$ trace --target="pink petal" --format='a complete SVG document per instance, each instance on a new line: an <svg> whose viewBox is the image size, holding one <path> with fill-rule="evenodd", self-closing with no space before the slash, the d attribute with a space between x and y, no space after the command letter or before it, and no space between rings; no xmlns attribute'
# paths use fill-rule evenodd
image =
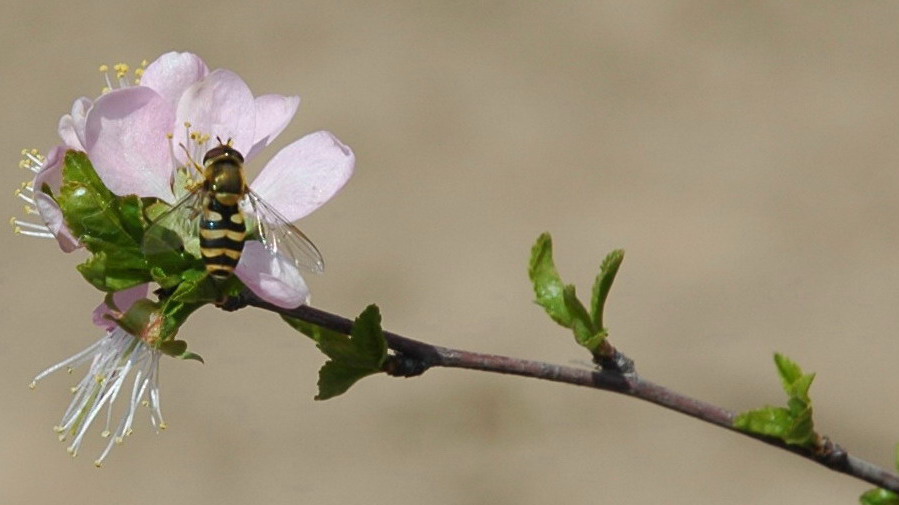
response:
<svg viewBox="0 0 899 505"><path fill-rule="evenodd" d="M218 69L186 89L177 106L175 129L175 139L186 138L187 133L183 123L187 122L191 124L191 131L210 136L214 142L217 136L224 142L231 140L234 148L242 153L248 153L253 143L253 134L255 122L255 106L251 91L242 79L236 74L228 70Z"/></svg>
<svg viewBox="0 0 899 505"><path fill-rule="evenodd" d="M62 182L62 168L66 147L61 145L54 148L49 152L47 158L44 162L40 172L36 175L33 182L35 207L44 223L55 237L61 249L65 252L70 252L82 246L67 227L61 210L57 202L42 190L46 184L53 192L57 192Z"/></svg>
<svg viewBox="0 0 899 505"><path fill-rule="evenodd" d="M42 165L41 169L35 176L33 184L35 194L41 192L44 185L48 185L53 192L57 192L62 182L62 167L66 150L66 146L55 146L48 154L46 159Z"/></svg>
<svg viewBox="0 0 899 505"><path fill-rule="evenodd" d="M289 221L294 221L307 215L325 203L344 186L353 173L355 158L351 149L342 143L329 132L319 131L308 135L292 143L275 155L251 184L251 188L276 209Z"/></svg>
<svg viewBox="0 0 899 505"><path fill-rule="evenodd" d="M113 293L113 300L114 304L118 310L115 310L104 302L99 305L93 312L92 317L93 323L97 326L103 328L107 331L111 331L118 326L105 316L116 317L120 316L125 312L138 300L146 297L149 289L149 284L142 284L131 288Z"/></svg>
<svg viewBox="0 0 899 505"><path fill-rule="evenodd" d="M34 198L35 202L35 206L42 219L51 232L55 237L61 249L65 252L71 252L81 247L80 242L74 236L68 228L64 220L63 214L58 204L49 196L41 192L36 192Z"/></svg>
<svg viewBox="0 0 899 505"><path fill-rule="evenodd" d="M309 290L293 262L280 256L270 254L259 241L246 241L240 261L235 270L235 275L250 289L258 296L268 302L283 308L294 308L309 302Z"/></svg>
<svg viewBox="0 0 899 505"><path fill-rule="evenodd" d="M75 100L73 104L71 113L61 116L58 127L58 133L67 147L74 149L84 151L83 143L86 117L88 111L92 104L91 100L85 97L82 97Z"/></svg>
<svg viewBox="0 0 899 505"><path fill-rule="evenodd" d="M297 95L289 97L273 94L259 96L255 98L255 105L256 119L254 135L254 145L244 157L247 162L254 157L265 147L269 145L286 127L295 115L301 99Z"/></svg>
<svg viewBox="0 0 899 505"><path fill-rule="evenodd" d="M170 182L172 172L171 147L167 134L171 132L174 117L165 99L150 88L139 86L114 90L100 97L88 113L85 132L85 146L96 171L110 190L119 195L134 194L159 198L169 201L173 199Z"/></svg>
<svg viewBox="0 0 899 505"><path fill-rule="evenodd" d="M209 69L203 60L195 54L186 52L182 53L172 51L163 55L147 66L140 80L140 85L149 87L165 98L174 111L182 95L187 88L208 75Z"/></svg>

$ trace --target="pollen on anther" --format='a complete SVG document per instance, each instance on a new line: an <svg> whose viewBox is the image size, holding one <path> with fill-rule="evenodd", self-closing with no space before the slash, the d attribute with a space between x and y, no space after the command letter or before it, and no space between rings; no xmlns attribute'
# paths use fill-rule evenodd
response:
<svg viewBox="0 0 899 505"><path fill-rule="evenodd" d="M102 72L108 72L109 68L109 66L105 64L103 64L99 66L99 71Z"/></svg>

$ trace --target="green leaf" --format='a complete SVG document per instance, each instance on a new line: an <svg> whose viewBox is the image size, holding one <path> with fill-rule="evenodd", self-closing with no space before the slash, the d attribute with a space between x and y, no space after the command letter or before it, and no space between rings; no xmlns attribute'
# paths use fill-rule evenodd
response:
<svg viewBox="0 0 899 505"><path fill-rule="evenodd" d="M319 371L319 382L318 380L319 393L315 396L315 400L326 400L340 395L344 393L354 384L359 380L363 378L380 372L380 370L373 370L368 368L354 367L335 361L327 361Z"/></svg>
<svg viewBox="0 0 899 505"><path fill-rule="evenodd" d="M143 201L134 195L119 197L105 187L84 152L67 151L63 168L63 182L57 199L68 227L94 256L77 268L87 280L97 288L107 292L120 290L152 280L141 250L141 240L147 224L143 216Z"/></svg>
<svg viewBox="0 0 899 505"><path fill-rule="evenodd" d="M859 500L862 505L899 505L899 495L891 491L880 488L872 489L860 496Z"/></svg>
<svg viewBox="0 0 899 505"><path fill-rule="evenodd" d="M349 336L298 319L282 316L284 320L294 328L313 339L321 351L330 358L319 371L319 393L315 399L320 400L328 399L346 392L354 383L365 377L382 371L382 367L387 357L387 343L381 328L381 317L377 305L369 305L355 320Z"/></svg>
<svg viewBox="0 0 899 505"><path fill-rule="evenodd" d="M177 232L163 226L149 228L142 242L142 249L148 264L156 277L167 278L175 276L188 269L204 269L203 262L185 249L182 238Z"/></svg>
<svg viewBox="0 0 899 505"><path fill-rule="evenodd" d="M531 258L529 266L529 276L533 284L536 297L536 303L542 306L553 320L562 326L572 330L578 343L593 351L597 350L600 344L606 335L601 328L595 327L587 310L578 299L573 285L565 285L560 276L554 264L551 237L548 233L542 233L532 249Z"/></svg>
<svg viewBox="0 0 899 505"><path fill-rule="evenodd" d="M734 426L739 429L750 432L773 437L783 439L790 430L792 420L789 410L781 407L766 406L766 407L742 413L735 418L734 422Z"/></svg>
<svg viewBox="0 0 899 505"><path fill-rule="evenodd" d="M788 396L787 408L767 406L763 408L742 413L734 420L734 426L745 431L775 437L789 444L812 448L818 443L819 437L814 429L812 404L808 392L815 375L805 374L797 364L785 356L776 353L774 358L784 389Z"/></svg>
<svg viewBox="0 0 899 505"><path fill-rule="evenodd" d="M613 251L607 255L601 264L600 271L594 282L591 301L591 313L594 328L605 329L603 322L603 316L604 306L616 275L624 258L624 250L619 249Z"/></svg>
<svg viewBox="0 0 899 505"><path fill-rule="evenodd" d="M116 261L117 254L113 251L111 255L104 251L96 253L83 263L76 267L86 280L98 289L107 292L112 292L126 289L150 281L151 277L145 268L132 268L128 266L133 256L124 261Z"/></svg>

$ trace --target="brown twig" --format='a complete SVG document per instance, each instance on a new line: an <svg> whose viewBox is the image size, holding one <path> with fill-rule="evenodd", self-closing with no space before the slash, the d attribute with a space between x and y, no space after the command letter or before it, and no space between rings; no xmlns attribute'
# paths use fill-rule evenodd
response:
<svg viewBox="0 0 899 505"><path fill-rule="evenodd" d="M832 470L858 478L879 487L899 493L899 475L849 454L825 437L815 450L787 444L780 440L739 430L733 427L734 412L687 396L641 378L638 374L604 370L590 370L504 356L478 353L433 345L384 331L389 348L395 352L386 370L393 375L407 376L418 375L434 366L469 369L528 377L588 387L622 394L646 401L695 418L793 453L823 465ZM265 302L251 293L242 296L240 306L249 305L306 321L347 335L354 323L349 319L307 306L290 309L281 308Z"/></svg>

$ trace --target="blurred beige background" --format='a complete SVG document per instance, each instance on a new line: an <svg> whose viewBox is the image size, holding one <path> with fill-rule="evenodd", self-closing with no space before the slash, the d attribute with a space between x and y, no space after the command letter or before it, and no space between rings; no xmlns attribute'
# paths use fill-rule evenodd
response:
<svg viewBox="0 0 899 505"><path fill-rule="evenodd" d="M561 273L586 293L603 254L620 246L628 253L606 312L614 343L635 359L645 377L738 411L783 400L770 355L781 350L818 375L812 390L819 429L861 456L889 467L898 433L899 338L899 4L832 2L259 2L23 2L4 0L0 18L0 109L5 117L0 149L6 170L5 215L21 215L11 192L24 175L17 167L20 148L53 146L57 121L78 95L94 96L102 86L98 64L150 60L171 49L189 50L241 74L256 93L301 94L300 112L275 147L316 129L331 129L357 152L357 175L337 198L300 224L326 254L328 274L311 280L315 306L349 316L377 301L389 329L438 344L570 364L588 359L534 304L525 271L530 246L541 231L553 232ZM313 402L322 354L270 313L248 309L232 315L206 307L180 333L208 363L163 362L163 407L170 429L156 436L145 415L99 471L91 463L103 446L95 435L73 462L51 430L67 404L74 377L54 376L30 392L31 376L100 337L88 316L101 297L73 269L85 254L62 255L53 243L6 234L0 272L3 296L0 355L0 504L299 504L786 503L854 503L867 485L779 451L670 412L615 395L536 381L457 370L434 370L417 379L370 378L331 402Z"/></svg>

